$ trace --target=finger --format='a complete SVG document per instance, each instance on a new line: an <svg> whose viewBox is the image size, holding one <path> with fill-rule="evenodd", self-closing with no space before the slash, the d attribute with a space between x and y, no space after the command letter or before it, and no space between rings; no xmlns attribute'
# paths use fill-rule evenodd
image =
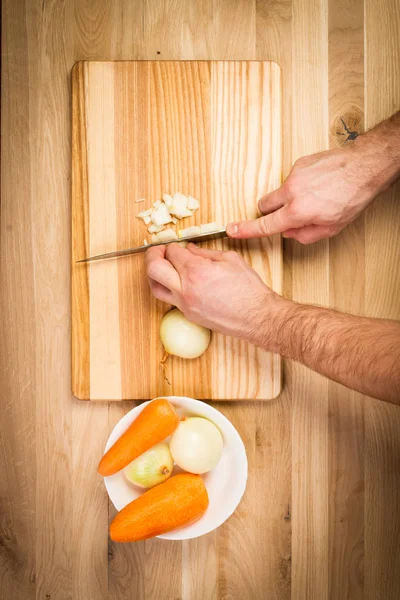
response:
<svg viewBox="0 0 400 600"><path fill-rule="evenodd" d="M166 303L173 304L173 295L170 290L161 284L154 280L149 278L149 283L151 291L154 297Z"/></svg>
<svg viewBox="0 0 400 600"><path fill-rule="evenodd" d="M281 187L271 193L264 196L259 200L258 205L260 212L265 215L273 212L277 210L286 204L290 200L285 189L283 185Z"/></svg>
<svg viewBox="0 0 400 600"><path fill-rule="evenodd" d="M147 250L146 257L147 267L146 271L149 278L159 283L173 292L178 292L181 288L181 281L179 275L171 263L162 256L165 252L161 252L158 247Z"/></svg>
<svg viewBox="0 0 400 600"><path fill-rule="evenodd" d="M211 260L222 260L224 255L223 251L207 249L199 247L192 243L187 244L187 250L194 255Z"/></svg>
<svg viewBox="0 0 400 600"><path fill-rule="evenodd" d="M292 238L303 244L310 244L318 241L324 239L331 237L335 232L331 227L316 225L310 225L298 229L294 229L284 232L283 236Z"/></svg>
<svg viewBox="0 0 400 600"><path fill-rule="evenodd" d="M244 221L237 223L232 223L227 226L227 232L230 237L241 239L264 237L278 233L299 225L298 217L296 217L290 212L289 208L290 204L286 204L285 206L269 215L258 218L254 220Z"/></svg>
<svg viewBox="0 0 400 600"><path fill-rule="evenodd" d="M172 243L167 245L166 254L166 259L171 263L178 273L182 271L186 266L189 259L193 257L192 253L187 250L187 249L180 246L176 243Z"/></svg>

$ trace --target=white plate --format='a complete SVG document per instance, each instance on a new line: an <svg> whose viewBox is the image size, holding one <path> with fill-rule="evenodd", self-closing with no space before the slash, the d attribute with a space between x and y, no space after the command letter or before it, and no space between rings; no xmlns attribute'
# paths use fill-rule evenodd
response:
<svg viewBox="0 0 400 600"><path fill-rule="evenodd" d="M167 398L174 406L179 414L204 417L213 422L220 430L223 436L224 444L222 456L217 466L203 477L209 496L209 506L205 514L197 521L185 527L179 528L157 537L164 539L175 540L191 539L213 531L228 519L237 507L244 493L246 487L248 468L247 458L244 445L236 429L224 415L214 408L203 402L185 397L172 396ZM143 490L131 484L126 479L122 470L112 476L104 478L106 489L113 504L118 511L142 494ZM117 423L108 440L105 448L105 452L111 447L149 402L145 402L128 413Z"/></svg>

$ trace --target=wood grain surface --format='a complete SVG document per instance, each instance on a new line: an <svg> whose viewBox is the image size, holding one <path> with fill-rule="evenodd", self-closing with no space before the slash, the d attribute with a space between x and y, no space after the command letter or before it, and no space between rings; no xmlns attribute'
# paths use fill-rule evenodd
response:
<svg viewBox="0 0 400 600"><path fill-rule="evenodd" d="M150 238L144 223L135 216L148 208L165 193L181 192L192 195L200 201L200 210L177 228L215 221L220 225L257 216L257 200L265 190L273 191L280 184L282 159L281 90L280 69L276 63L256 61L126 61L122 62L78 62L72 72L72 345L72 391L80 399L100 400L147 399L164 394L194 396L201 399L272 399L281 392L281 358L215 332L206 353L198 359L186 361L172 356L163 369L161 362L164 352L159 336L160 321L169 307L153 298L146 281L144 254L87 264L77 263L80 258L141 245ZM238 243L225 240L210 242L207 247L234 250L243 255L272 289L282 293L282 249L280 236Z"/></svg>
<svg viewBox="0 0 400 600"><path fill-rule="evenodd" d="M235 515L215 532L195 541L165 543L161 540L119 546L108 541L107 525L114 513L95 469L110 430L135 403L78 402L71 396L71 287L71 68L80 60L275 60L282 68L283 175L300 154L347 143L348 137L400 109L400 7L397 0L322 0L313 3L302 0L128 0L45 0L4 0L2 19L1 181L0 390L0 597L9 600L128 600L336 599L397 600L400 596L400 409L357 394L285 361L284 388L278 399L270 402L219 402L217 406L236 426L246 445L249 462L249 480L245 497ZM400 191L399 184L381 196L362 217L334 239L308 249L284 240L284 295L371 316L400 319L399 252Z"/></svg>

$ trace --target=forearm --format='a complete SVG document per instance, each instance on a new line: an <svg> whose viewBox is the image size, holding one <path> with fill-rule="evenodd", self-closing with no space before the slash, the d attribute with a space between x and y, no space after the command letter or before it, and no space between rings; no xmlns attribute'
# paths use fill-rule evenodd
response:
<svg viewBox="0 0 400 600"><path fill-rule="evenodd" d="M370 188L374 195L383 192L400 178L400 110L390 118L380 123L365 133L358 136L354 142L344 147L349 153L353 154L355 159L355 163L359 165L359 169L365 176L366 185Z"/></svg>
<svg viewBox="0 0 400 600"><path fill-rule="evenodd" d="M380 399L400 404L400 323L394 321L373 319L349 315L332 310L312 306L302 305L279 299L275 311L269 311L259 332L255 333L252 341L266 349L297 361L322 374L351 388Z"/></svg>

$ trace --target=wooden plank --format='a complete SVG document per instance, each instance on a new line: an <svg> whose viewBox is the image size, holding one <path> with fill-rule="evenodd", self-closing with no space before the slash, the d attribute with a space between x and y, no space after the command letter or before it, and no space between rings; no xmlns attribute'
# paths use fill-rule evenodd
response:
<svg viewBox="0 0 400 600"><path fill-rule="evenodd" d="M329 598L341 600L345 598L355 599L364 597L364 572L363 567L364 545L364 403L362 395L330 381L328 390L329 406ZM364 119L364 19L363 2L353 1L350 11L348 1L329 3L329 47L329 118L330 148L337 148L345 144L351 144L353 136L362 132ZM364 314L365 268L364 215L329 241L329 263L330 267L329 294L330 305L342 311L357 314Z"/></svg>
<svg viewBox="0 0 400 600"><path fill-rule="evenodd" d="M400 596L400 567L398 545L400 530L400 488L399 471L400 441L399 437L400 415L395 406L383 405L371 400L365 406L366 496L365 529L365 587L367 599L392 600ZM400 220L400 185L398 184L385 193L367 209L365 226L366 246L366 276L365 309L368 316L400 320L400 268L398 258L400 254L399 224ZM365 4L365 39L367 51L366 72L366 128L371 127L400 109L400 66L398 58L400 54L400 5L394 0L377 3L367 0Z"/></svg>
<svg viewBox="0 0 400 600"><path fill-rule="evenodd" d="M35 193L32 184L34 161L31 146L34 142L37 113L37 99L33 92L37 85L36 72L28 58L32 50L37 62L37 50L34 32L38 16L35 10L30 16L31 27L25 29L26 9L24 3L4 2L2 6L2 63L1 132L0 293L0 393L2 409L0 423L0 469L2 474L0 486L0 586L2 595L13 600L21 598L31 599L35 597L36 564L36 525L35 521L36 503L36 380L35 275L32 257L33 249L33 227L30 215L34 202ZM8 17L12 10L13 18Z"/></svg>
<svg viewBox="0 0 400 600"><path fill-rule="evenodd" d="M292 364L292 371L292 540L292 597L322 600L328 596L328 384L326 379L297 364ZM302 156L326 149L328 145L328 99L327 76L328 71L327 2L293 0L292 56L292 128L293 134L292 157L293 162ZM329 299L328 280L328 246L325 240L309 246L303 246L294 242L292 246L292 269L293 299L299 302L323 305L328 305Z"/></svg>
<svg viewBox="0 0 400 600"><path fill-rule="evenodd" d="M266 190L279 186L281 169L280 68L268 62L145 62L90 63L76 69L74 97L85 90L85 99L76 98L73 106L84 109L86 127L81 152L87 148L87 194L80 183L83 177L78 168L85 168L85 158L81 159L79 147L74 170L74 213L73 226L85 228L78 241L86 239L90 255L141 244L148 231L134 216L166 191L180 190L201 199L201 207L192 220L198 224L215 220L221 223L256 216L256 200ZM190 395L200 398L227 399L249 398L264 399L275 397L281 388L281 359L244 343L214 333L209 351L199 359L188 362L173 356L167 366L167 382L160 366L163 350L158 334L159 324L166 307L151 296L146 280L142 255L121 260L94 263L87 266L73 262L73 319L75 323L73 341L79 341L74 354L73 376L86 380L73 384L74 389L82 388L93 399L146 399L162 394ZM278 292L282 289L282 261L279 235L269 239L252 241L235 246L266 282ZM89 300L84 286L86 269L88 273ZM137 206L134 200L143 196L147 201ZM213 246L228 249L228 241ZM232 369L241 376L231 378ZM84 77L84 82L76 82L78 76Z"/></svg>

